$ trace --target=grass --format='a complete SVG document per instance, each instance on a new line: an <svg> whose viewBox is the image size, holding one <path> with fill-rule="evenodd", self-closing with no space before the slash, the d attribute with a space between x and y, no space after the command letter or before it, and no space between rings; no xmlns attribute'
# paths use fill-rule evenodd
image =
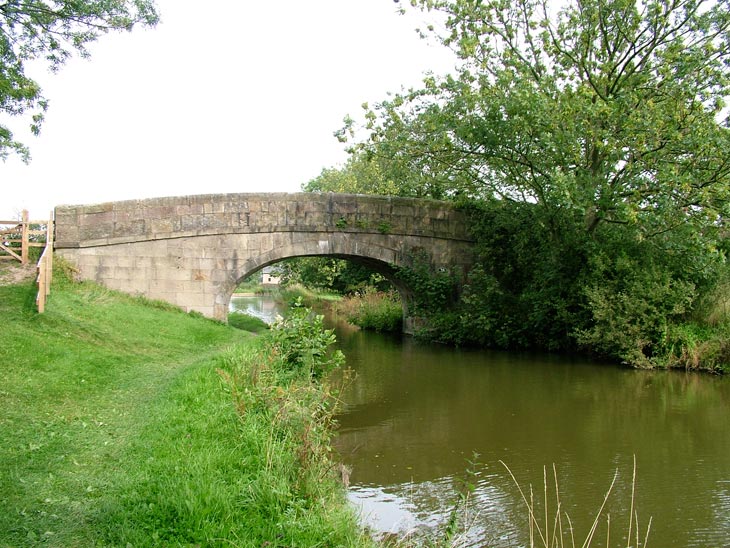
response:
<svg viewBox="0 0 730 548"><path fill-rule="evenodd" d="M239 284L236 288L235 293L264 293L264 287L258 280L246 279Z"/></svg>
<svg viewBox="0 0 730 548"><path fill-rule="evenodd" d="M261 319L241 312L233 312L228 315L228 325L235 328L253 333L260 333L269 329L269 325Z"/></svg>
<svg viewBox="0 0 730 548"><path fill-rule="evenodd" d="M349 322L362 328L382 332L398 332L402 331L403 312L399 294L393 290L387 292L368 290L363 293L345 297L335 306L338 313L343 314Z"/></svg>
<svg viewBox="0 0 730 548"><path fill-rule="evenodd" d="M336 302L342 299L341 295L327 290L315 288L309 288L299 284L292 284L280 288L281 299L287 302L293 302L301 298L304 303L308 306L315 304L327 304Z"/></svg>
<svg viewBox="0 0 730 548"><path fill-rule="evenodd" d="M718 325L706 325L694 323L687 323L670 326L666 334L660 357L660 365L671 368L683 368L689 370L698 370L716 373L727 373L730 362L730 323L726 322Z"/></svg>
<svg viewBox="0 0 730 548"><path fill-rule="evenodd" d="M263 367L268 361L261 339L222 324L86 283L74 284L57 275L47 312L40 316L32 309L36 290L32 282L0 287L0 310L4 319L1 356L0 420L0 547L35 546L79 547L102 546L351 546L367 544L336 480L330 463L313 443L326 450L328 435L325 418L307 406L323 406L316 387L307 385L275 386ZM305 459L304 446L320 456L311 463Z"/></svg>

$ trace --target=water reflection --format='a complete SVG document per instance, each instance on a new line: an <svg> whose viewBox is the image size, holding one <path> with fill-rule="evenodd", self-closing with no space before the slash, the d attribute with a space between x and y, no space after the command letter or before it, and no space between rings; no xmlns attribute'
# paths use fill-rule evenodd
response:
<svg viewBox="0 0 730 548"><path fill-rule="evenodd" d="M269 296L259 295L234 295L231 299L229 306L230 312L241 312L260 319L269 324L273 324L279 314L281 315L284 307Z"/></svg>
<svg viewBox="0 0 730 548"><path fill-rule="evenodd" d="M545 466L552 487L552 463L556 466L562 510L571 516L577 545L581 545L616 471L620 474L607 508L611 516L611 546L624 546L631 498L634 455L638 464L636 507L642 528L653 518L649 546L669 548L730 547L730 379L696 374L628 370L570 358L531 354L461 350L355 330L335 322L339 344L356 376L345 385L336 446L344 462L352 467L350 499L361 509L364 520L378 531L405 533L439 529L448 518L475 452L479 454L464 546L515 547L529 545L527 513L518 491L500 461L507 463L526 492L531 484L541 502ZM265 299L253 298L254 312L279 311ZM600 526L600 546L605 546L605 519ZM551 486L550 513L555 511L555 494Z"/></svg>
<svg viewBox="0 0 730 548"><path fill-rule="evenodd" d="M434 531L443 530L444 524L448 521L452 511L458 505L463 525L460 533L459 546L488 546L513 545L517 540L517 525L510 522L505 506L508 495L499 491L489 480L480 481L471 495L467 505L459 504L458 492L463 487L452 477L444 477L432 481L410 482L388 487L356 485L350 490L349 497L353 504L360 509L362 520L381 533L394 533L404 537L418 535L434 538ZM485 527L484 519L488 516L490 521L489 528Z"/></svg>
<svg viewBox="0 0 730 548"><path fill-rule="evenodd" d="M380 516L370 525L402 523L401 532L446 518L455 490L441 489L463 476L473 453L479 453L481 478L474 494L479 517L472 526L470 545L515 546L527 544L527 517L518 492L499 460L508 464L526 490L530 484L542 493L544 466L556 465L562 508L569 513L576 527L576 539L586 533L616 470L619 477L607 510L614 516L611 536L617 542L626 531L630 501L634 454L638 462L637 507L642 524L653 516L651 546L730 546L728 491L730 476L730 384L723 378L692 374L626 370L570 358L540 355L458 350L366 333L341 334L340 343L357 376L341 397L347 403L342 411L337 445L344 461L353 467L351 498L363 507L363 514ZM391 518L385 500L390 499L395 517Z"/></svg>

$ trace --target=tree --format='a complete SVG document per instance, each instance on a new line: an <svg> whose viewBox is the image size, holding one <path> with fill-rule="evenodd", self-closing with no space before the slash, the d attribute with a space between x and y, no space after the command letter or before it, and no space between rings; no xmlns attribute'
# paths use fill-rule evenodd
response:
<svg viewBox="0 0 730 548"><path fill-rule="evenodd" d="M6 117L29 116L31 121L30 128L35 135L39 133L48 104L39 84L26 74L26 62L43 60L52 71L58 70L75 51L83 57L90 55L86 47L101 35L112 30L123 30L130 31L137 25L153 26L159 21L153 0L0 0L0 112ZM29 152L27 146L16 140L9 126L3 121L0 125L0 158L5 159L12 153L18 153L25 162L29 160Z"/></svg>
<svg viewBox="0 0 730 548"><path fill-rule="evenodd" d="M456 311L448 311L438 324L441 339L509 347L582 348L636 365L681 363L701 348L720 348L707 362L728 360L727 326L712 325L713 303L728 276L727 218L730 213L730 116L724 102L730 94L730 0L437 0L411 0L410 6L437 14L434 35L460 59L454 75L426 77L421 88L393 96L367 109L360 128L350 118L337 136L353 140L352 153L376 159L383 176L421 190L438 188L445 197L467 197L476 202L471 223L478 256Z"/></svg>
<svg viewBox="0 0 730 548"><path fill-rule="evenodd" d="M322 256L290 258L280 263L285 283L299 283L307 287L336 292L342 294L349 294L362 290L367 287L373 287L379 290L386 290L390 288L390 283L381 275L364 265L348 260Z"/></svg>
<svg viewBox="0 0 730 548"><path fill-rule="evenodd" d="M309 192L336 192L441 199L446 197L443 186L418 170L401 166L399 162L393 162L388 157L381 154L376 156L362 151L354 150L343 167L323 169L319 175L302 186L303 190Z"/></svg>
<svg viewBox="0 0 730 548"><path fill-rule="evenodd" d="M362 154L355 154L349 157L345 165L339 168L325 168L319 175L302 186L303 190L307 192L331 192L361 194L390 195L398 195L404 188L392 180L388 180L383 176L379 165Z"/></svg>
<svg viewBox="0 0 730 548"><path fill-rule="evenodd" d="M730 0L571 0L557 12L547 0L412 0L412 5L444 14L445 28L438 40L455 51L461 61L457 75L441 78L427 77L423 88L385 100L366 112L367 137L357 149L385 159L404 171L416 171L443 186L445 194L462 194L538 203L552 213L568 210L579 213L589 234L604 224L635 225L646 239L689 223L703 230L714 230L727 219L730 194L730 123L724 100L730 93ZM340 134L354 128L351 123Z"/></svg>

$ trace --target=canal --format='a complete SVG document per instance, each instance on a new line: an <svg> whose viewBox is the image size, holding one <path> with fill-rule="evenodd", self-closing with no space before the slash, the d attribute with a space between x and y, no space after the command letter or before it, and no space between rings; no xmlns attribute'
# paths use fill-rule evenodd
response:
<svg viewBox="0 0 730 548"><path fill-rule="evenodd" d="M617 477L593 546L606 546L607 518L610 514L610 546L625 546L632 498L634 459L636 468L634 509L643 535L651 517L650 547L730 547L730 381L726 378L694 373L632 370L570 357L539 354L462 350L356 330L330 317L352 373L344 383L336 446L344 463L351 467L349 497L362 513L363 521L379 532L438 535L467 484L470 500L463 515L467 528L462 545L504 547L529 546L528 513L506 464L529 499L531 486L541 527L545 530L544 475L547 471L549 530L557 511L554 471L557 477L562 524L569 547L569 516L576 545L581 546L616 472ZM256 297L253 301L233 300L232 305L265 318L277 313L270 300ZM536 546L543 546L536 531Z"/></svg>

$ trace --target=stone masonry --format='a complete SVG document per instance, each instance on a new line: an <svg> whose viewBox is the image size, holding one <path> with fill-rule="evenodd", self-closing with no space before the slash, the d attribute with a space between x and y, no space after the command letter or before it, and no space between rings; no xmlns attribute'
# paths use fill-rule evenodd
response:
<svg viewBox="0 0 730 548"><path fill-rule="evenodd" d="M365 263L392 279L393 267L410 265L415 256L426 256L434 269L451 269L463 274L471 263L472 243L468 234L466 215L448 203L429 200L340 194L286 193L183 196L76 206L58 206L55 212L56 227L55 250L78 268L82 279L94 280L110 288L170 302L188 311L194 310L220 320L226 321L231 294L241 280L263 267L289 257L323 255L341 257ZM407 303L409 289L393 279Z"/></svg>

